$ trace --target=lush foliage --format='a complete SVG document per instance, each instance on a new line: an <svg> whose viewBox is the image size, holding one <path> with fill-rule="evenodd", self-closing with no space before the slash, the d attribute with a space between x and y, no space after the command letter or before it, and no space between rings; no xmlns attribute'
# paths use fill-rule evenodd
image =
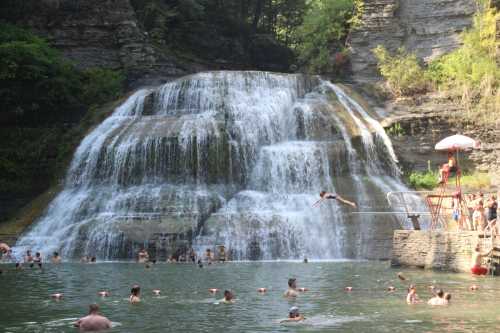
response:
<svg viewBox="0 0 500 333"><path fill-rule="evenodd" d="M413 172L408 175L408 182L410 185L412 187L419 190L431 190L438 186L438 173L431 171L427 171L425 172Z"/></svg>
<svg viewBox="0 0 500 333"><path fill-rule="evenodd" d="M238 1L220 0L133 0L132 2L140 20L155 42L183 56L203 55L206 59L213 61L225 60L241 64L248 63L257 68L287 71L298 60L300 66L305 67L313 72L331 72L347 62L346 53L344 47L348 29L359 22L363 1L359 0L242 0Z"/></svg>
<svg viewBox="0 0 500 333"><path fill-rule="evenodd" d="M463 104L467 111L465 118L474 122L496 123L500 109L500 69L496 60L497 53L496 22L500 17L495 8L485 7L475 16L473 27L462 34L463 46L444 56L429 66L428 77L432 79L435 85L442 89L450 90L460 96Z"/></svg>
<svg viewBox="0 0 500 333"><path fill-rule="evenodd" d="M8 193L11 198L24 193L38 193L46 188L60 173L84 131L75 132L90 109L96 105L118 97L122 91L123 77L120 73L109 70L95 68L82 71L77 69L70 63L64 60L55 49L51 48L44 40L33 35L29 31L5 24L0 24L0 196Z"/></svg>
<svg viewBox="0 0 500 333"><path fill-rule="evenodd" d="M498 42L496 38L496 23L500 15L495 8L491 8L488 4L484 3L475 17L473 27L462 34L463 45L457 49L437 59L424 67L420 64L414 54L410 54L401 49L393 55L389 54L387 50L380 46L373 50L378 62L379 70L393 94L397 96L410 96L431 89L437 89L449 92L453 96L458 96L467 112L457 115L460 119L477 123L496 123L500 109L500 69L496 61Z"/></svg>
<svg viewBox="0 0 500 333"><path fill-rule="evenodd" d="M309 7L305 16L302 25L296 30L297 48L299 56L299 60L307 65L310 72L333 72L336 66L343 64L345 57L344 45L349 27L349 21L353 15L354 6L352 0L338 0L336 1L326 0L309 1Z"/></svg>
<svg viewBox="0 0 500 333"><path fill-rule="evenodd" d="M428 170L423 172L414 171L407 176L407 181L410 185L412 187L419 190L433 190L438 186L438 182L439 174L437 171ZM475 189L473 190L484 189L489 189L491 186L491 179L487 173L479 172L474 172L470 173L466 172L461 176L461 185L466 188Z"/></svg>
<svg viewBox="0 0 500 333"><path fill-rule="evenodd" d="M174 52L179 56L201 58L222 63L228 61L234 64L249 64L255 68L284 70L288 70L293 60L293 54L289 47L294 43L293 32L296 27L302 23L303 14L306 8L306 0L243 0L237 1L223 0L131 0L141 22L157 45L167 47L170 52Z"/></svg>
<svg viewBox="0 0 500 333"><path fill-rule="evenodd" d="M373 50L373 52L378 62L378 67L381 74L386 80L389 88L395 96L412 95L426 91L427 87L427 80L424 74L424 72L415 54L408 53L402 48L398 49L395 55L391 55L383 46L379 46Z"/></svg>

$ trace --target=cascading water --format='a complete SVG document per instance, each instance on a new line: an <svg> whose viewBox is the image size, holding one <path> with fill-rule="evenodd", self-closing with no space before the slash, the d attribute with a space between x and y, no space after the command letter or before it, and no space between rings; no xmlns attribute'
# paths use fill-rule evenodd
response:
<svg viewBox="0 0 500 333"><path fill-rule="evenodd" d="M384 257L396 220L386 217L348 215L352 210L333 201L312 209L320 190L337 191L358 203L363 210L388 191L406 189L398 179L396 158L390 142L380 124L340 87L314 77L256 72L211 72L188 76L154 89L140 89L82 141L76 152L66 178L64 188L49 206L45 214L17 243L17 250L29 248L46 253L59 250L67 258L88 254L104 259L131 258L136 248L158 235L178 235L192 241L200 251L207 245L224 244L236 259L376 257ZM355 133L361 137L360 145L356 142Z"/></svg>

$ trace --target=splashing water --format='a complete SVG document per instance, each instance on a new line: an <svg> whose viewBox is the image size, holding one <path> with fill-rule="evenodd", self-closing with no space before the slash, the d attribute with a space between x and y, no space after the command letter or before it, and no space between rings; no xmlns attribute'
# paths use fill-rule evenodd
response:
<svg viewBox="0 0 500 333"><path fill-rule="evenodd" d="M311 208L321 190L336 191L362 205L368 205L373 198L391 190L407 189L398 179L397 159L391 144L381 125L339 87L315 77L254 72L208 72L182 78L154 89L141 89L131 96L83 140L75 153L62 190L49 206L45 214L17 243L16 250L20 252L28 248L48 254L57 250L67 258L76 258L86 253L102 259L132 258L138 247L166 235L174 235L201 250L206 246L224 243L235 259L327 258L383 256L396 222L389 218L379 221L374 217L352 218L349 209L333 201L316 208ZM353 122L363 145L357 147L348 122ZM382 243L372 240L374 236L385 239ZM331 93L336 95L338 102L332 100Z"/></svg>

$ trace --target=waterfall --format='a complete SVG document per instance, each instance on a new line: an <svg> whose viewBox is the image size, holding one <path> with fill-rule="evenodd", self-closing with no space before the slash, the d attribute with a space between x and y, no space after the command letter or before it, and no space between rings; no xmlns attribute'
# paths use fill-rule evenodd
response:
<svg viewBox="0 0 500 333"><path fill-rule="evenodd" d="M75 153L64 182L64 188L50 204L45 213L16 243L16 252L30 249L48 254L57 250L67 258L77 258L83 254L94 255L102 259L125 259L133 256L138 247L169 234L201 251L207 246L225 245L235 259L340 258L349 257L383 257L397 221L389 216L381 218L367 214L356 216L352 209L332 200L316 208L311 207L321 190L332 191L357 202L363 210L391 190L407 190L399 179L397 159L390 141L380 123L341 88L317 77L256 72L207 72L184 77L156 88L142 89L133 94L104 121L84 138Z"/></svg>

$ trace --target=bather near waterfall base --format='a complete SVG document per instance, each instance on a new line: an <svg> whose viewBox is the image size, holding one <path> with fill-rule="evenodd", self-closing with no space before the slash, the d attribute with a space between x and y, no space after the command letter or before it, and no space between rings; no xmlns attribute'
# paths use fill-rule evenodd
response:
<svg viewBox="0 0 500 333"><path fill-rule="evenodd" d="M438 332L446 331L481 332L497 331L500 324L497 301L500 296L500 281L496 278L388 267L390 254L395 229L409 229L408 212L425 212L427 208L423 200L403 184L392 143L378 119L382 118L349 85L332 83L316 76L256 72L221 71L193 74L157 87L137 90L84 138L74 155L61 191L47 207L44 215L21 236L13 248L13 258L21 263L27 250L41 253L42 265L15 267L14 261L0 266L0 332L75 332L74 322L87 314L89 304L98 304L101 313L112 321L111 332ZM434 307L426 304L439 287L453 296L448 306ZM334 200L325 200L317 205L321 191L337 194L356 207ZM421 300L419 304L406 305L407 288L414 285ZM296 297L283 297L290 279L296 279ZM286 323L288 315L299 312L306 320ZM63 258L59 265L49 261L55 251ZM423 215L418 226L426 230L430 225ZM225 290L234 295L234 301L224 301ZM131 288L140 302L130 303ZM388 204L387 193L400 194Z"/></svg>
<svg viewBox="0 0 500 333"><path fill-rule="evenodd" d="M48 207L43 217L17 241L16 250L19 255L28 249L47 255L57 250L65 260L74 260L86 255L102 260L131 260L143 245L160 261L192 248L200 255L207 248L224 247L232 260L316 259L384 259L389 257L393 230L406 222L395 215L375 215L367 213L374 208L390 211L384 195L391 191L408 191L400 180L396 157L390 140L372 112L366 109L340 85L336 85L315 76L278 74L263 72L207 72L181 78L156 88L138 90L82 141L75 154L65 180L63 189ZM337 193L358 204L358 209L346 207L333 200L316 208L312 207L322 190ZM410 196L406 199L417 212L423 202Z"/></svg>

